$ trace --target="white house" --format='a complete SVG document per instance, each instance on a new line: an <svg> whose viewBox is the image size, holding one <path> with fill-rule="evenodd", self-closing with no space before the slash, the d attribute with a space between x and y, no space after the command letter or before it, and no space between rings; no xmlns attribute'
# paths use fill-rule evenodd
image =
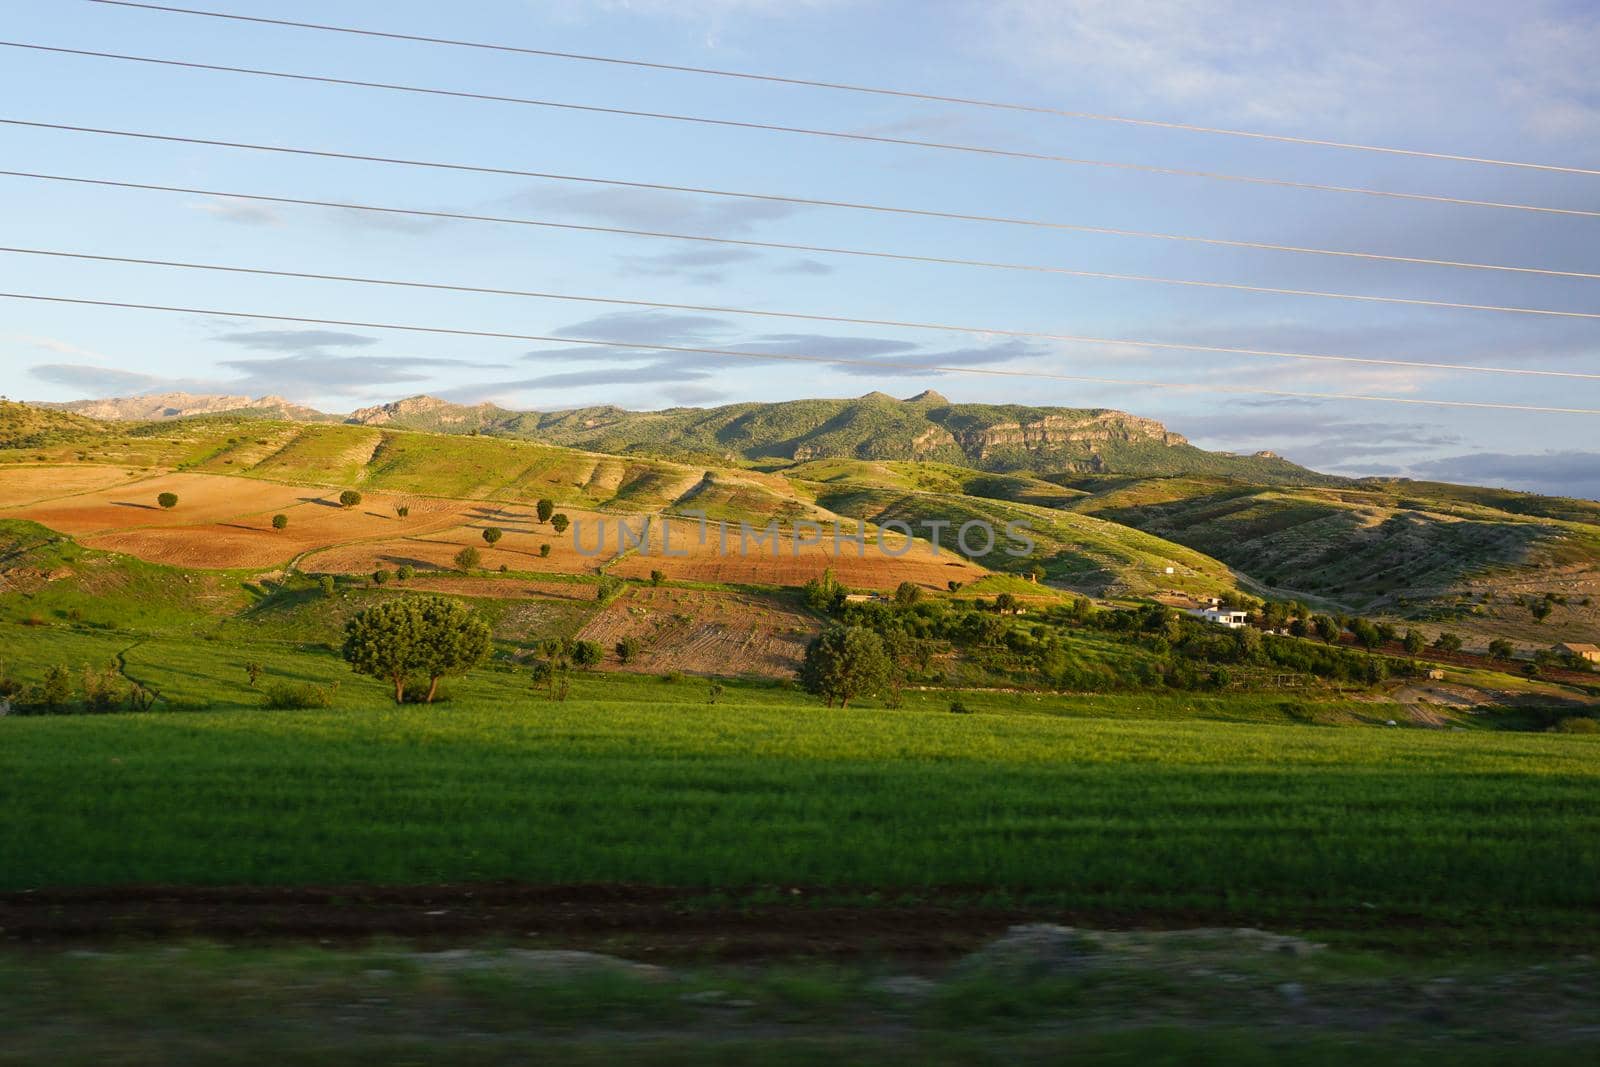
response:
<svg viewBox="0 0 1600 1067"><path fill-rule="evenodd" d="M1231 629L1242 628L1247 625L1248 613L1244 611L1231 609L1218 606L1213 606L1200 609L1190 609L1185 613L1211 623L1225 626Z"/></svg>

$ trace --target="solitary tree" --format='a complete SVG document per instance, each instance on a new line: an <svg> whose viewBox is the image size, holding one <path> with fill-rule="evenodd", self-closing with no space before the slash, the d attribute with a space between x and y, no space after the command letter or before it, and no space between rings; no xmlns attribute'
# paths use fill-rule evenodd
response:
<svg viewBox="0 0 1600 1067"><path fill-rule="evenodd" d="M540 558L546 558L550 556L552 546L548 543L540 544L539 552Z"/></svg>
<svg viewBox="0 0 1600 1067"><path fill-rule="evenodd" d="M485 543L491 546L500 541L503 535L503 531L496 527L487 527L482 532L481 536Z"/></svg>
<svg viewBox="0 0 1600 1067"><path fill-rule="evenodd" d="M1426 647L1426 639L1422 633L1414 629L1408 629L1403 638L1403 647L1409 655L1415 656L1421 653Z"/></svg>
<svg viewBox="0 0 1600 1067"><path fill-rule="evenodd" d="M909 607L914 605L922 599L922 589L914 581L902 581L897 587L894 596L895 605L902 607Z"/></svg>
<svg viewBox="0 0 1600 1067"><path fill-rule="evenodd" d="M590 640L577 640L573 645L571 657L573 663L578 666L584 668L595 666L602 662L604 654L602 646L598 642Z"/></svg>
<svg viewBox="0 0 1600 1067"><path fill-rule="evenodd" d="M625 637L615 643L615 652L619 663L626 664L636 657L640 649L640 642L634 637Z"/></svg>
<svg viewBox="0 0 1600 1067"><path fill-rule="evenodd" d="M806 690L824 698L830 708L837 699L842 709L854 697L879 692L888 682L891 668L881 637L869 628L858 626L831 626L810 642L799 673L799 680Z"/></svg>
<svg viewBox="0 0 1600 1067"><path fill-rule="evenodd" d="M563 513L555 513L550 520L553 528L558 535L564 534L570 525L570 521L567 515Z"/></svg>
<svg viewBox="0 0 1600 1067"><path fill-rule="evenodd" d="M651 569L649 576L650 583L654 586L659 586L665 581L666 577L665 573L658 569Z"/></svg>
<svg viewBox="0 0 1600 1067"><path fill-rule="evenodd" d="M405 701L408 679L425 678L429 682L424 702L432 703L441 677L462 675L481 663L490 652L491 636L489 626L458 601L436 596L395 599L362 611L347 623L343 654L356 673L383 679L393 684L396 704Z"/></svg>
<svg viewBox="0 0 1600 1067"><path fill-rule="evenodd" d="M252 689L258 688L259 680L264 671L264 667L259 661L248 661L243 667L248 678L249 684Z"/></svg>
<svg viewBox="0 0 1600 1067"><path fill-rule="evenodd" d="M1461 651L1463 644L1462 638L1457 634L1450 632L1441 632L1433 643L1433 647L1438 650L1449 653L1455 653Z"/></svg>
<svg viewBox="0 0 1600 1067"><path fill-rule="evenodd" d="M475 547L467 546L456 553L453 558L457 568L463 571L471 571L479 565L481 558L479 551Z"/></svg>
<svg viewBox="0 0 1600 1067"><path fill-rule="evenodd" d="M536 503L536 512L537 518L540 523L549 522L552 516L554 506L552 501L548 499L539 499Z"/></svg>
<svg viewBox="0 0 1600 1067"><path fill-rule="evenodd" d="M359 492L352 489L348 489L341 492L339 499L341 506L347 509L352 508L358 505L362 502L362 496Z"/></svg>
<svg viewBox="0 0 1600 1067"><path fill-rule="evenodd" d="M1510 641L1502 638L1498 638L1490 641L1488 645L1488 654L1492 659L1504 661L1513 658L1514 652L1514 647Z"/></svg>
<svg viewBox="0 0 1600 1067"><path fill-rule="evenodd" d="M1016 610L1018 606L1018 602L1015 596L1008 592L1001 592L995 597L994 606L996 611L1002 614L1008 614Z"/></svg>
<svg viewBox="0 0 1600 1067"><path fill-rule="evenodd" d="M288 524L288 515L279 513L273 516L271 521L272 529L281 531L286 528Z"/></svg>
<svg viewBox="0 0 1600 1067"><path fill-rule="evenodd" d="M178 502L178 498L176 494L171 492L163 492L158 495L157 500L158 505L163 509L170 509L175 507Z"/></svg>
<svg viewBox="0 0 1600 1067"><path fill-rule="evenodd" d="M390 574L386 569L378 568L372 573L372 579L375 584L380 586L386 584L390 578Z"/></svg>
<svg viewBox="0 0 1600 1067"><path fill-rule="evenodd" d="M405 518L409 516L409 505L395 505L395 511L398 518Z"/></svg>

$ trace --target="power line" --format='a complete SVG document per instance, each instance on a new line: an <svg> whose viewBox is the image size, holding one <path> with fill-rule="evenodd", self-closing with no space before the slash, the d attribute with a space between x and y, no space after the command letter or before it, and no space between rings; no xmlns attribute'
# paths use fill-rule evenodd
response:
<svg viewBox="0 0 1600 1067"><path fill-rule="evenodd" d="M14 119L0 117L0 125L294 155L576 183L885 214L1201 244L1205 245L1366 260L1548 276L1600 279L1599 273L1384 254L1095 226L1016 217L928 209L605 178L487 166L381 156ZM524 223L520 220L349 205L334 205L369 210L484 221ZM290 199L220 193L241 198L297 202ZM20 176L52 178L27 172L10 172ZM174 187L152 186L148 188L182 191Z"/></svg>
<svg viewBox="0 0 1600 1067"><path fill-rule="evenodd" d="M1192 124L966 97L810 79L499 44L237 14L123 0L89 0L106 5L402 41L478 49L526 55L840 91L1119 124L1447 161L1585 175L1600 175L1600 169L1538 163Z"/></svg>
<svg viewBox="0 0 1600 1067"><path fill-rule="evenodd" d="M285 204L455 220L494 223L799 252L1051 274L1085 278L1393 304L1600 320L1600 313L1472 303L1269 286L1100 271L1034 264L1026 264L848 248L741 239L560 222L547 220L399 208L347 202L328 201L18 171L0 170L0 177L16 177L146 191L157 191ZM1600 274L1581 275L1600 279Z"/></svg>
<svg viewBox="0 0 1600 1067"><path fill-rule="evenodd" d="M323 318L18 293L0 292L0 298L61 304L332 326L598 347L626 350L708 355L713 357L842 366L859 366L883 371L887 366L880 360L787 353L772 353L516 333ZM1493 402L1266 389L1241 386L1217 386L993 368L895 362L886 368L893 372L916 372L1018 378L1227 394L1272 396L1305 399L1354 401L1457 408L1503 410L1547 414L1600 415L1600 409L1551 407Z"/></svg>
<svg viewBox="0 0 1600 1067"><path fill-rule="evenodd" d="M1600 374L1527 368L1516 368L1332 354L1320 354L1179 342L1168 342L902 320L866 318L714 305L706 305L391 279L302 271L295 271L16 247L0 246L0 253L239 274L597 304L786 319L843 324L954 332L978 335L1133 347L1167 351L1196 351L1255 357L1509 375L1600 380Z"/></svg>
<svg viewBox="0 0 1600 1067"><path fill-rule="evenodd" d="M425 95L522 105L561 110L823 138L893 145L1059 164L1305 190L1353 194L1381 198L1582 217L1600 217L1600 210L1578 209L1329 184L1033 152L963 144L661 112L657 112L379 82L69 48L0 40L1 47L180 68Z"/></svg>

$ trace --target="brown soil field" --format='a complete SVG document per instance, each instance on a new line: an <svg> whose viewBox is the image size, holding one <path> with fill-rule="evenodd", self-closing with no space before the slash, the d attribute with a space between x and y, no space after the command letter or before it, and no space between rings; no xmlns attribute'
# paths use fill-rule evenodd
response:
<svg viewBox="0 0 1600 1067"><path fill-rule="evenodd" d="M144 472L130 473L123 468L82 464L59 466L33 466L7 465L0 468L0 510L22 507L57 498L93 492L133 481L148 475Z"/></svg>
<svg viewBox="0 0 1600 1067"><path fill-rule="evenodd" d="M574 528L559 536L549 524L538 524L532 507L490 503L460 504L465 511L456 523L439 526L423 535L374 539L362 542L339 544L308 554L302 561L303 568L311 572L358 573L407 564L417 568L454 570L453 556L467 545L479 549L482 569L496 570L503 565L510 571L592 575L614 553L598 549L595 534L597 514L571 509L563 510L576 525L582 540L574 542ZM482 541L482 531L490 526L502 529L503 537L493 548ZM551 546L549 557L540 556L538 548L545 543ZM577 549L579 545L597 554L587 555Z"/></svg>
<svg viewBox="0 0 1600 1067"><path fill-rule="evenodd" d="M651 673L674 671L703 674L790 677L799 664L808 641L819 627L816 620L772 597L729 592L651 587L632 589L605 608L578 633L580 637L597 641L609 652L622 637L636 638L642 646L641 655L625 669Z"/></svg>
<svg viewBox="0 0 1600 1067"><path fill-rule="evenodd" d="M916 540L899 557L880 550L870 532L864 553L859 555L853 542L841 539L836 552L830 529L825 528L819 544L795 544L791 525L783 524L783 536L775 551L769 542L758 546L753 539L742 547L740 530L735 524L728 527L726 552L716 523L708 525L704 544L700 543L699 524L692 520L670 520L665 545L658 527L653 533L649 552L634 550L606 569L620 577L645 578L655 569L676 580L779 585L798 585L832 567L838 580L849 586L890 591L904 581L912 581L927 588L943 590L952 579L966 584L990 572L947 551L935 556L929 544ZM900 551L905 542L891 533L884 539L889 551ZM604 531L609 547L616 549L616 532L610 523ZM638 531L637 521L629 529ZM666 555L667 546L675 555Z"/></svg>
<svg viewBox="0 0 1600 1067"><path fill-rule="evenodd" d="M11 517L26 518L73 536L120 532L140 527L170 527L203 525L263 514L263 526L272 513L288 509L317 495L311 490L242 478L180 473L168 473L98 491L40 503L10 512ZM178 495L179 505L169 510L158 507L157 496L168 491Z"/></svg>

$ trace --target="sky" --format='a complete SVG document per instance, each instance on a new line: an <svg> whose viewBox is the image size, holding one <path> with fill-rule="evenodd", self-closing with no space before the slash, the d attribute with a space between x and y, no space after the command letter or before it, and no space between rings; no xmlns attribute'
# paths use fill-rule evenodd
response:
<svg viewBox="0 0 1600 1067"><path fill-rule="evenodd" d="M629 305L233 274L0 252L0 292L199 309L170 312L0 299L0 395L54 401L175 390L280 396L336 412L420 393L541 411L607 403L642 408L934 389L957 401L1116 408L1159 419L1205 448L1276 452L1328 473L1438 478L1600 499L1599 416L1437 406L1422 401L1600 409L1600 380L1265 357L1110 342L1144 341L1537 371L1600 374L1600 320L1355 301L293 205L0 176L4 246L637 301ZM474 3L191 0L212 10L1439 152L1600 169L1600 6L1589 1L1280 4L1240 0L489 0ZM0 117L29 121L1257 243L1600 273L1600 217L1495 209L266 78L0 48ZM70 0L0 0L7 41L1164 167L1600 212L1600 176L1411 157L166 14ZM525 220L1282 288L1599 313L1600 280L1393 262L223 148L0 125L0 169ZM251 314L857 360L849 365L276 321ZM1162 383L1187 389L928 371L930 364ZM961 327L937 329L655 308L663 303ZM1262 391L1352 394L1406 402L1273 396Z"/></svg>

